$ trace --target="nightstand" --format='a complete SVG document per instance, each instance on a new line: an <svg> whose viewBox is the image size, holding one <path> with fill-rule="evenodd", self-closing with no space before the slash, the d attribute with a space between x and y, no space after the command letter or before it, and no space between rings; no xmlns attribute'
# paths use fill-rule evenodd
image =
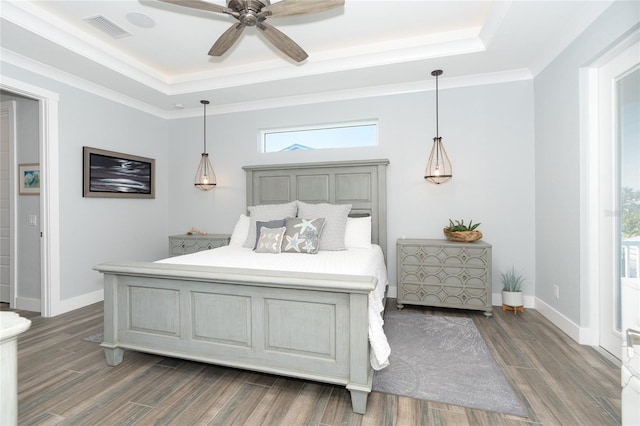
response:
<svg viewBox="0 0 640 426"><path fill-rule="evenodd" d="M476 310L482 310L486 316L492 316L491 294L492 284L491 245L481 240L470 243L453 242L442 239L398 239L397 244L397 284L398 288L397 307L402 310L404 304Z"/></svg>
<svg viewBox="0 0 640 426"><path fill-rule="evenodd" d="M196 234L190 235L184 234L182 235L174 235L169 237L169 256L175 256L182 255L229 245L230 235L224 234L210 234L204 235Z"/></svg>

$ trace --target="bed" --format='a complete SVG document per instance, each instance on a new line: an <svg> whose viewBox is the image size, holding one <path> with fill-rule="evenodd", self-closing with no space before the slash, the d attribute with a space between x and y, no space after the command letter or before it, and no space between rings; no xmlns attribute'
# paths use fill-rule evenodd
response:
<svg viewBox="0 0 640 426"><path fill-rule="evenodd" d="M260 269L261 265L251 267L215 266L209 265L207 251L156 262L113 262L97 265L94 269L104 274L104 340L102 344L108 365L120 364L127 349L346 386L351 395L353 411L364 415L373 377L372 352L369 338L375 321L371 321L370 297L376 288L384 294L386 277L363 274L328 273L291 270ZM371 223L371 243L386 259L386 168L388 160L293 164L244 167L247 180L247 206L255 206L283 204L298 200L304 203L351 204L350 218L367 217ZM209 251L230 254L238 248L226 247ZM316 255L287 254L317 259Z"/></svg>

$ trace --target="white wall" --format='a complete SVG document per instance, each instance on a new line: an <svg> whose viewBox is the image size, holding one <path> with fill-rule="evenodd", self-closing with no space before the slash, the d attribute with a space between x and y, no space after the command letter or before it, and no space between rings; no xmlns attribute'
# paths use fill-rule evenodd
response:
<svg viewBox="0 0 640 426"><path fill-rule="evenodd" d="M640 21L640 1L616 1L582 34L544 70L534 79L535 95L535 120L536 254L536 275L537 279L536 296L550 307L576 324L586 326L589 320L589 301L587 289L581 287L580 244L585 235L580 233L580 219L583 214L580 210L581 197L580 188L580 99L587 94L580 92L579 70L593 61ZM553 284L560 286L560 297L557 301L553 295Z"/></svg>
<svg viewBox="0 0 640 426"><path fill-rule="evenodd" d="M64 302L75 298L81 306L83 301L94 301L102 292L102 276L91 268L98 263L113 260L154 260L166 256L167 246L167 212L168 208L167 173L167 137L168 123L162 119L3 62L1 71L3 75L59 94L59 126L60 262L60 299ZM82 197L82 146L88 146L147 157L156 158L156 199L99 199Z"/></svg>
<svg viewBox="0 0 640 426"><path fill-rule="evenodd" d="M169 173L169 233L183 233L193 225L209 232L230 233L239 214L245 211L245 175L241 168L245 165L379 158L388 158L388 269L392 288L389 295L395 296L395 243L398 238L443 238L442 230L450 218L479 221L486 240L493 245L494 293L501 291L497 279L499 272L513 265L524 272L529 282L526 293L535 294L535 276L533 88L532 81L440 90L440 134L453 164L454 179L438 187L424 180L423 173L435 133L435 92L409 94L210 116L207 123L208 137L207 147L218 178L218 185L213 191L203 192L193 187L193 179L202 149L202 117L174 120L170 123L169 156L171 163ZM375 147L258 154L258 133L260 129L356 120L379 119L379 146Z"/></svg>

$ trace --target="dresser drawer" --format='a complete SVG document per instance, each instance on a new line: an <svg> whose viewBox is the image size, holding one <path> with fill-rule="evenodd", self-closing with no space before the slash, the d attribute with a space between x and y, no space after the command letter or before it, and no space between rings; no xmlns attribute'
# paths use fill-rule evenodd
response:
<svg viewBox="0 0 640 426"><path fill-rule="evenodd" d="M442 247L418 245L404 245L402 249L401 260L402 264L427 265L458 265L462 267L473 266L485 268L488 247ZM476 243L466 243L470 245Z"/></svg>

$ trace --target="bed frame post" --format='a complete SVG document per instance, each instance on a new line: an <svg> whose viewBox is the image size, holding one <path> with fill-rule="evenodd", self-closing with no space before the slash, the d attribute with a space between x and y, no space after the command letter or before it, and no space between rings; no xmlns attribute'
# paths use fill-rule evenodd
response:
<svg viewBox="0 0 640 426"><path fill-rule="evenodd" d="M352 337L350 340L350 380L346 387L350 391L353 411L359 414L365 414L368 395L371 391L372 387L373 371L370 365L369 356L368 326L367 317L362 315L362 312L368 312L368 294L361 294L351 293L350 298L350 334ZM355 336L365 336L361 340L353 338Z"/></svg>
<svg viewBox="0 0 640 426"><path fill-rule="evenodd" d="M104 290L105 294L104 301L104 336L102 346L104 351L107 364L111 366L116 366L122 362L124 353L123 349L118 347L116 334L118 329L117 303L117 286L118 276L110 274L104 274Z"/></svg>

